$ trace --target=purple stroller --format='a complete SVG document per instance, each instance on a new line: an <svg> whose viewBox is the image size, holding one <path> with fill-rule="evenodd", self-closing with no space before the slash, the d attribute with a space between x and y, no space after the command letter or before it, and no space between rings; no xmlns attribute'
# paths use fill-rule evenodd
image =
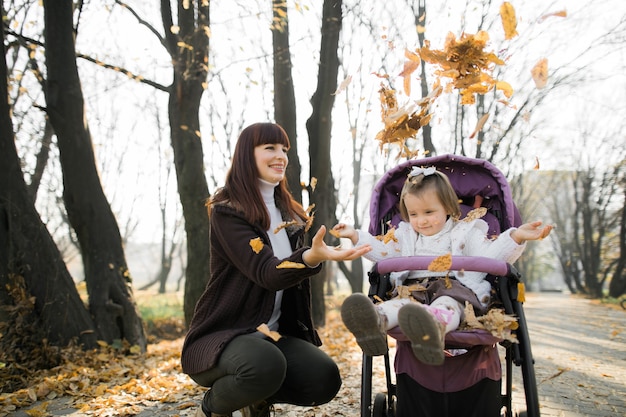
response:
<svg viewBox="0 0 626 417"><path fill-rule="evenodd" d="M532 354L522 303L518 298L521 285L521 276L513 266L504 262L482 257L453 257L451 270L488 272L496 303L507 313L517 317L519 326L515 333L519 343L502 341L484 330L457 330L446 335L446 349L465 349L465 354L447 357L441 366L425 365L415 359L408 341L399 328L391 329L388 334L398 340L395 361L396 384L392 382L389 355L384 356L387 387L387 393L377 393L372 401L372 356L363 355L361 399L361 417L512 417L512 380L513 364L521 368L527 410L519 412L516 416L539 417L539 406ZM433 166L447 175L460 200L463 217L474 208L483 207L489 209L483 219L489 224L489 235L498 235L502 230L522 224L519 213L512 199L509 185L501 171L488 161L453 155L444 155L425 159L408 161L388 171L377 183L371 198L369 232L373 235L383 235L391 225L396 226L400 220L398 205L400 192L409 172L413 166ZM413 256L387 259L377 263L369 273L369 296L385 299L390 288L389 273L395 271L427 269L434 257ZM497 346L505 348L505 390L502 394L502 367Z"/></svg>

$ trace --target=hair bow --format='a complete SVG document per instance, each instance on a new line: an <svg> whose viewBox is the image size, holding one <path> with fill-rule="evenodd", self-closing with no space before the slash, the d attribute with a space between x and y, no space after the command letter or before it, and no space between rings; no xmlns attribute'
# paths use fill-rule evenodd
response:
<svg viewBox="0 0 626 417"><path fill-rule="evenodd" d="M408 176L410 178L412 178L422 174L425 176L433 175L436 171L436 167L432 166L427 168L417 167L412 167L412 169Z"/></svg>

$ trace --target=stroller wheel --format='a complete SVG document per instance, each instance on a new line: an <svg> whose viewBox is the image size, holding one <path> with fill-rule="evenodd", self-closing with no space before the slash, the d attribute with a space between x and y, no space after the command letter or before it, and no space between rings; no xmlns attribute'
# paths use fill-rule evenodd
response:
<svg viewBox="0 0 626 417"><path fill-rule="evenodd" d="M387 398L386 394L382 393L377 393L374 399L372 417L387 417Z"/></svg>

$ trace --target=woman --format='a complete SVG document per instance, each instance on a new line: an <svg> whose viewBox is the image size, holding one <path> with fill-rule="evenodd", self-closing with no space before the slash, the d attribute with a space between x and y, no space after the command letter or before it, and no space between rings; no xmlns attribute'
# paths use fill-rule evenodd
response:
<svg viewBox="0 0 626 417"><path fill-rule="evenodd" d="M323 240L326 230L323 225L313 238L311 247L303 247L305 227L308 217L301 205L294 200L288 190L285 175L288 159L289 140L282 127L271 123L258 123L245 128L240 134L224 187L218 190L208 203L211 228L210 279L204 292L198 301L182 351L181 361L184 372L200 385L210 388L205 395L197 416L230 416L233 411L241 409L244 416L267 416L273 403L285 403L308 406L326 403L335 397L342 383L337 366L332 359L317 347L322 343L313 326L310 307L311 299L309 278L320 271L322 262L328 260L352 260L370 251L369 245L348 249L329 248ZM257 329L262 325L282 336L276 341Z"/></svg>

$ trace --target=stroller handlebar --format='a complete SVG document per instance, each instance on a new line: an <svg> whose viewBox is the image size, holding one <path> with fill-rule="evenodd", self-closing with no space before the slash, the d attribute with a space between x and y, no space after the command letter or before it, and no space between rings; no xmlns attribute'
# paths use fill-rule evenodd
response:
<svg viewBox="0 0 626 417"><path fill-rule="evenodd" d="M485 257L471 256L453 256L450 270L457 271L461 270L487 273L492 275L505 276L509 274L511 270L510 266L507 262ZM429 265L438 257L435 256L407 256L403 257L395 257L382 260L376 263L375 267L379 274L383 274L408 270L428 270Z"/></svg>

